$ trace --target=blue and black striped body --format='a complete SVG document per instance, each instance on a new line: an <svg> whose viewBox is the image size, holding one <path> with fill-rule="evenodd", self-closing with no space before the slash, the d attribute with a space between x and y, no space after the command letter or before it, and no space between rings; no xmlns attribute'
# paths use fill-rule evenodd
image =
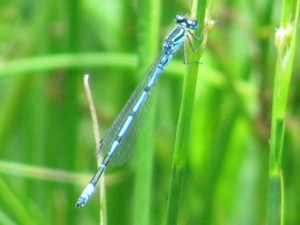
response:
<svg viewBox="0 0 300 225"><path fill-rule="evenodd" d="M142 124L150 107L149 101L151 92L153 89L159 76L166 67L177 51L184 43L186 38L190 32L189 29L196 30L198 25L197 21L193 20L181 15L175 16L175 22L179 25L174 29L172 30L165 40L161 53L152 64L146 75L141 83L134 92L125 106L104 137L101 141L97 152L97 156L101 155L106 152L107 153L96 173L79 198L76 204L76 207L82 208L88 200L94 191L95 188L98 181L111 159L117 164L122 164L126 159L131 149L132 149Z"/></svg>

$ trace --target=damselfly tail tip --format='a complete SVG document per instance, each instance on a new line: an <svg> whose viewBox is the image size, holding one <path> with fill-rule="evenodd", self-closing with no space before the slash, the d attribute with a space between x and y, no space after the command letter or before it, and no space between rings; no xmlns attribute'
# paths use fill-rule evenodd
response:
<svg viewBox="0 0 300 225"><path fill-rule="evenodd" d="M90 197L93 193L95 189L95 186L93 184L89 183L82 193L77 202L75 205L77 208L83 208L86 203L89 199Z"/></svg>
<svg viewBox="0 0 300 225"><path fill-rule="evenodd" d="M81 197L80 197L77 202L76 201L75 207L79 208L83 208L86 202L86 199Z"/></svg>

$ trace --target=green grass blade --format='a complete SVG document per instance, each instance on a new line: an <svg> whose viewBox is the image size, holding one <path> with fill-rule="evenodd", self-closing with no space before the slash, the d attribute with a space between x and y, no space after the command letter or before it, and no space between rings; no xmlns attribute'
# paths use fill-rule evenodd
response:
<svg viewBox="0 0 300 225"><path fill-rule="evenodd" d="M299 7L300 3L299 1L285 0L283 3L280 28L276 30L275 42L277 49L277 57L274 86L273 97L272 119L271 132L271 139L269 165L269 185L267 219L267 224L269 225L284 224L284 198L283 189L282 162L283 146L286 119L285 118L287 104L291 77L295 57L297 34L299 26Z"/></svg>
<svg viewBox="0 0 300 225"><path fill-rule="evenodd" d="M172 173L171 184L169 194L167 213L167 217L166 224L168 225L175 224L179 224L178 220L180 204L180 200L182 189L183 177L186 161L188 154L189 140L191 125L194 100L196 88L197 78L198 74L197 74L199 63L190 63L188 66L187 73L184 79L182 101L179 116L176 135L175 146L173 157ZM200 24L200 28L196 35L200 36L199 34L203 28L206 7L207 1L202 1L201 4L199 3L197 10L198 20ZM202 55L205 44L201 43L201 48L195 55L189 47L188 51L188 62L199 62L200 56ZM197 42L193 41L194 45ZM206 40L205 36L203 40ZM195 4L196 6L197 0Z"/></svg>

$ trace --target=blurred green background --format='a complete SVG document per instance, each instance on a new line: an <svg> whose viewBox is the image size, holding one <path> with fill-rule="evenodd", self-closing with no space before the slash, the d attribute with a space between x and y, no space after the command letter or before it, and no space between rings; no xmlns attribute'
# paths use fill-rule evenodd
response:
<svg viewBox="0 0 300 225"><path fill-rule="evenodd" d="M0 0L0 102L0 224L99 224L99 196L96 192L86 206L80 210L74 207L76 200L96 169L95 148L92 123L83 84L83 74L90 74L90 83L99 121L102 136L117 116L146 71L137 69L138 63L137 53L141 44L137 37L139 32L138 19L139 6L143 1L112 0L108 1L92 0L73 1L63 0ZM279 27L282 1L270 1L214 0L209 7L211 18L217 21L210 35L200 64L190 141L189 152L180 207L179 224L265 224L267 199L270 128L272 103L272 93L276 63L276 49L274 43L275 28ZM164 224L171 176L172 157L182 91L183 76L186 68L180 51L158 81L153 110L155 131L153 135L155 150L153 159L148 162L153 164L151 192L150 219L148 224ZM300 100L299 63L294 64L286 117L286 129L283 156L283 173L285 188L286 224L300 224L300 125ZM134 192L135 172L137 165L135 154L122 166L109 166L106 172L106 184L108 224L132 224L134 215L139 213L134 207ZM156 54L160 52L162 40L174 26L173 17L179 13L189 15L191 2L187 0L162 0L158 6L159 18L158 35L153 42L158 44ZM299 58L299 44L295 59ZM139 148L144 145L140 141Z"/></svg>

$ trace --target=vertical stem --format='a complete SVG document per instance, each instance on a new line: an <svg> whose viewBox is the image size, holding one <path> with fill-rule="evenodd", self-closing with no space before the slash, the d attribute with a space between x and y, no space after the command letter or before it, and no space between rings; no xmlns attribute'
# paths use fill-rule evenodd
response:
<svg viewBox="0 0 300 225"><path fill-rule="evenodd" d="M189 47L188 52L188 60L189 65L187 69L187 73L184 80L182 101L180 109L176 135L175 146L173 157L172 173L171 184L169 194L167 213L167 219L166 224L171 225L178 224L178 218L180 203L180 198L181 194L184 171L187 157L188 156L189 140L193 110L197 79L197 73L199 64L194 62L199 62L200 57L203 51L204 47L202 42L200 51L194 54L191 50L191 46L186 46ZM193 8L196 8L197 10L192 9L192 13L198 14L198 18L200 22L200 26L204 24L204 20L207 1L202 1L200 6L197 1L193 1ZM203 26L199 28L198 34L202 32ZM199 46L199 44L195 46Z"/></svg>
<svg viewBox="0 0 300 225"><path fill-rule="evenodd" d="M283 214L284 210L283 179L281 174L282 168L281 164L283 147L285 123L285 115L287 103L295 52L295 47L297 32L299 25L299 0L295 1L291 0L285 0L283 3L280 28L276 30L275 40L275 44L277 48L277 61L275 74L273 98L272 113L271 138L269 165L269 188L267 208L267 224L270 225L284 224L284 216Z"/></svg>

